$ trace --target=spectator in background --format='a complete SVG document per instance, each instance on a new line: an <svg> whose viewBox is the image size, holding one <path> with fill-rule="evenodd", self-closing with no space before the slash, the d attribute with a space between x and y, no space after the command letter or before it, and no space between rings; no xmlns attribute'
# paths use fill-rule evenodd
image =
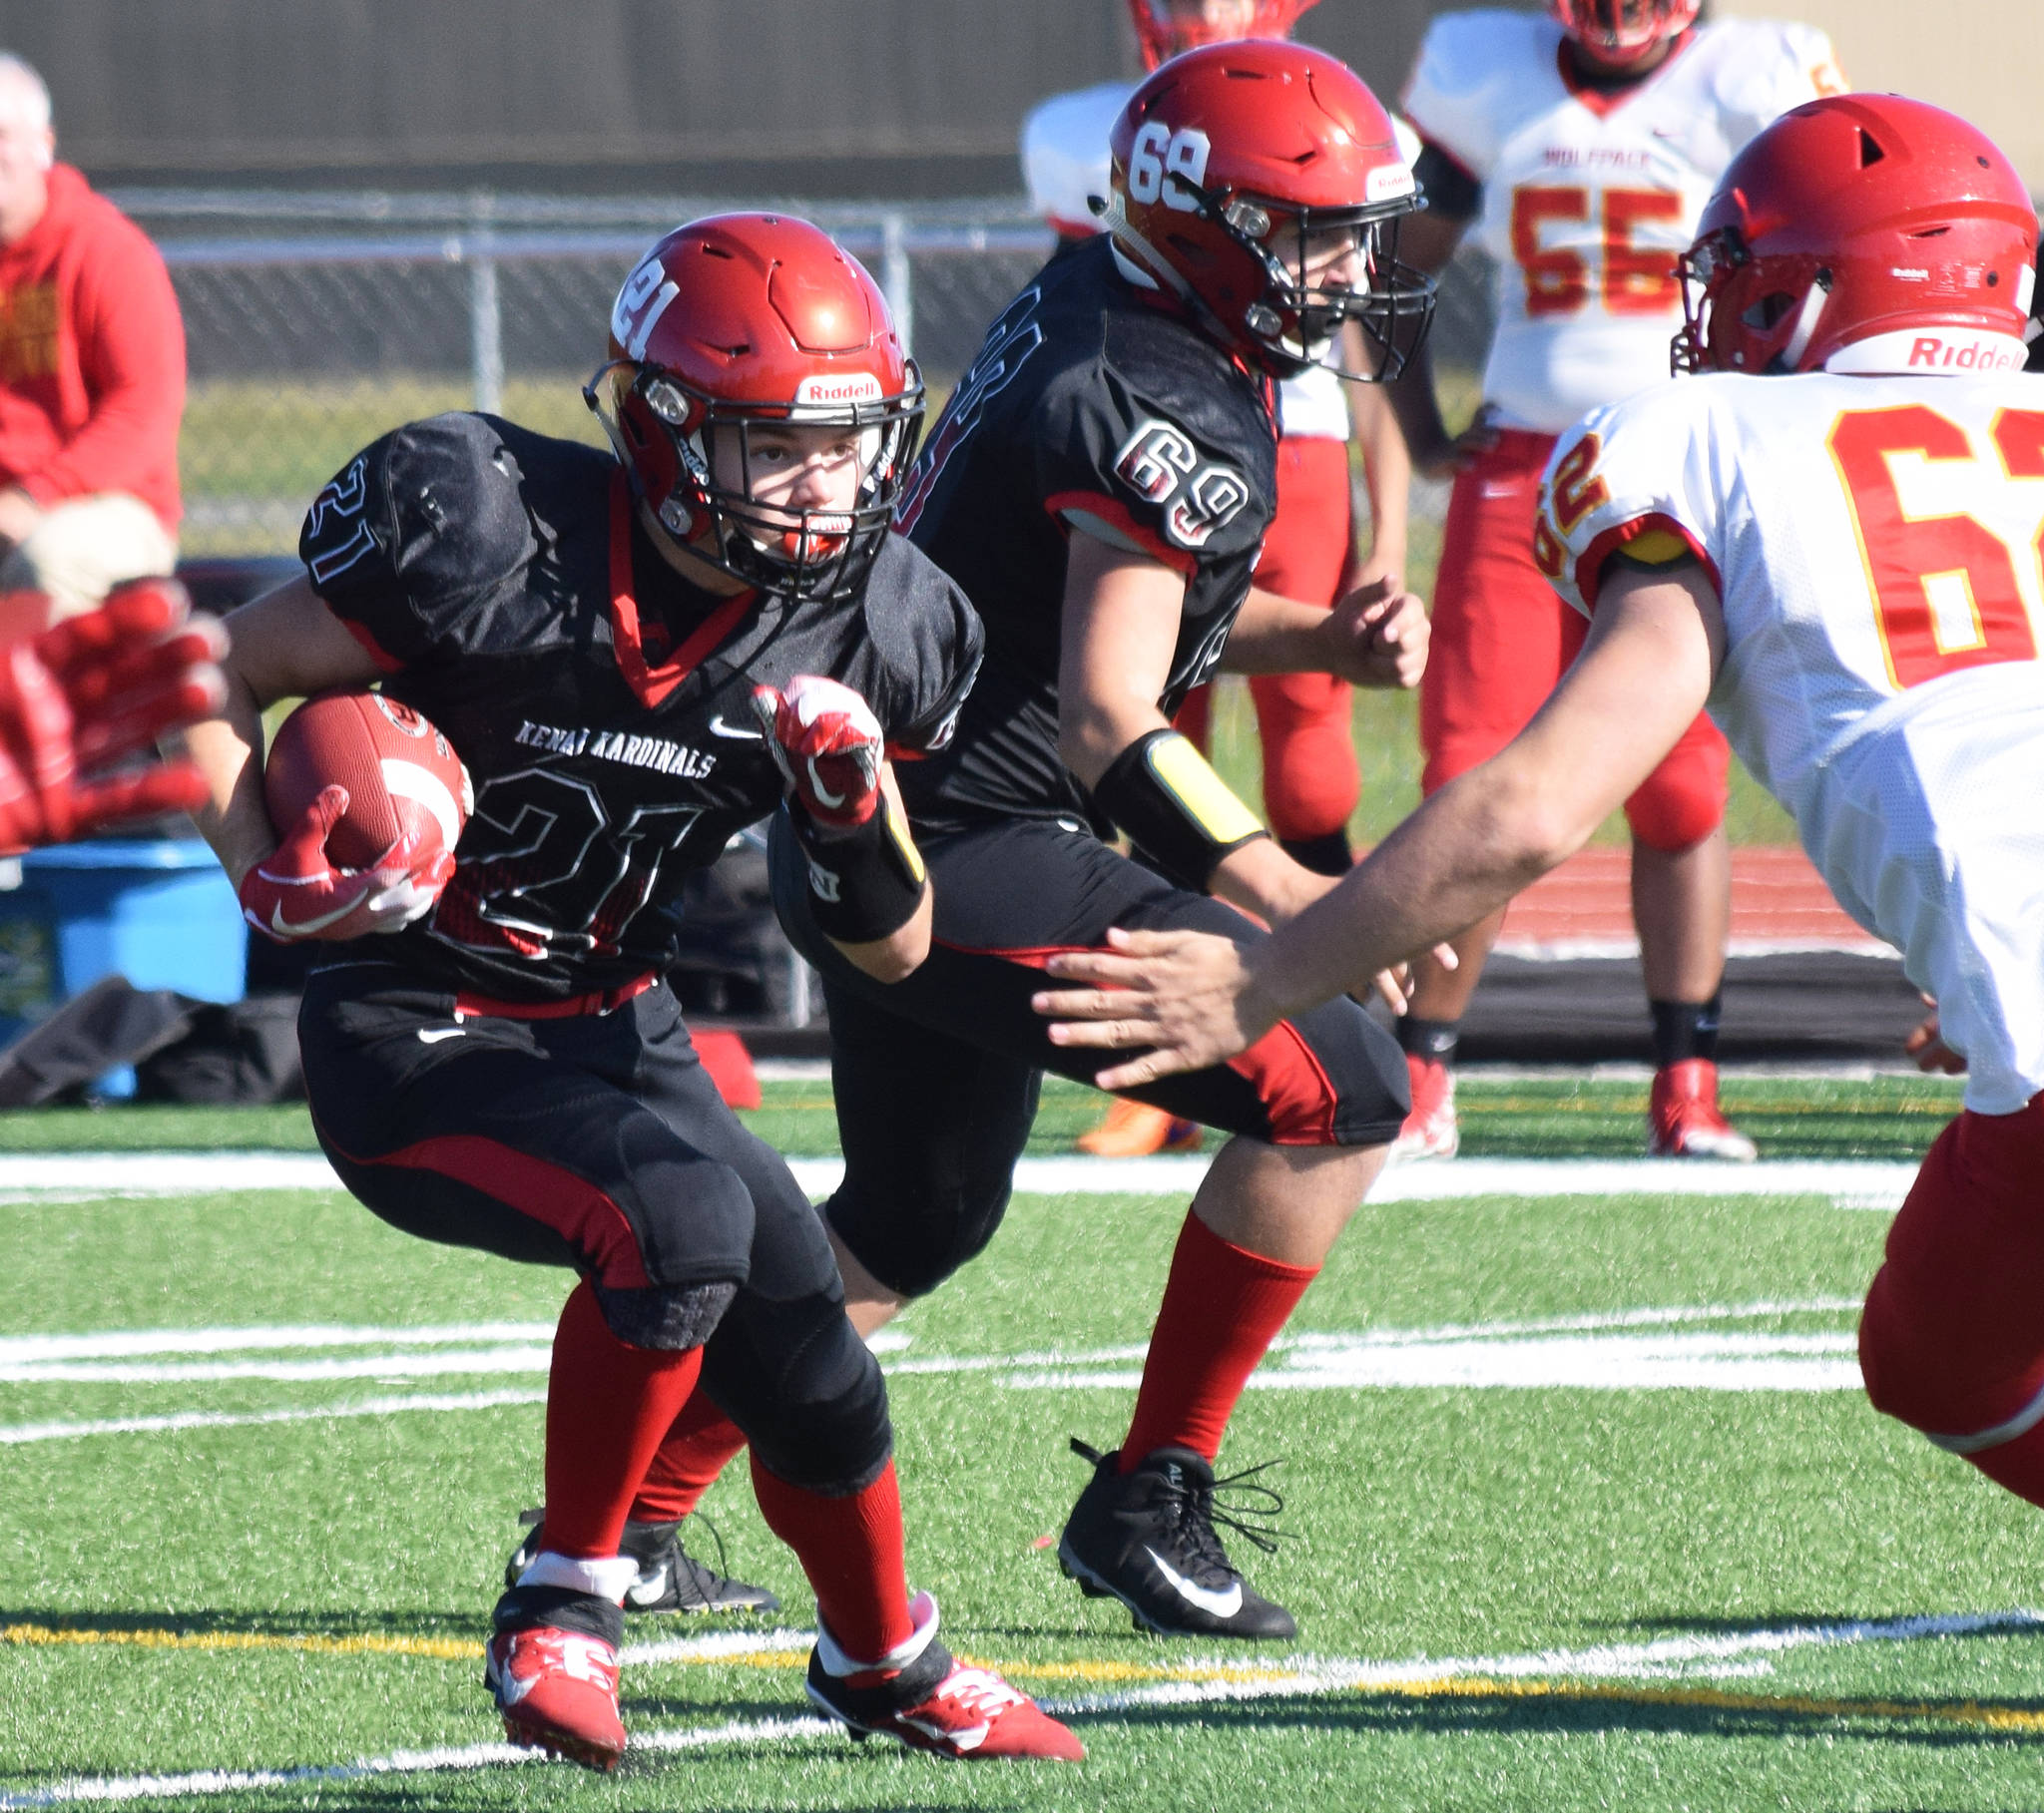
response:
<svg viewBox="0 0 2044 1813"><path fill-rule="evenodd" d="M171 573L180 507L176 445L185 394L185 342L178 304L163 260L144 232L92 190L79 170L56 162L49 91L36 71L18 57L0 52L0 590L33 589L49 594L60 617L91 609L120 581Z"/></svg>

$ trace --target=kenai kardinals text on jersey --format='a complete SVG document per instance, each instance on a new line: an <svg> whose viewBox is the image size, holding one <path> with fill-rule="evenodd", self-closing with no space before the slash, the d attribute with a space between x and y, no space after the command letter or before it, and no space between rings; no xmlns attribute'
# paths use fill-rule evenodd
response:
<svg viewBox="0 0 2044 1813"><path fill-rule="evenodd" d="M752 688L811 673L838 679L867 698L895 749L924 754L947 737L979 658L980 626L961 592L899 536L883 544L860 599L798 606L760 592L725 600L686 583L650 545L611 455L483 416L456 413L403 427L364 450L318 497L307 516L299 548L315 590L386 672L385 689L431 718L461 755L475 784L475 810L456 848L457 872L431 916L377 948L460 990L509 1001L560 999L625 987L673 960L675 901L685 872L714 863L734 833L773 810L783 787L751 706Z"/></svg>
<svg viewBox="0 0 2044 1813"><path fill-rule="evenodd" d="M1106 237L1058 255L997 319L910 472L896 524L966 591L986 623L987 660L943 755L902 771L903 791L914 821L942 828L998 816L1087 816L1090 803L1058 755L1058 662L1068 535L1073 527L1156 558L1186 578L1185 604L1162 706L1169 714L1213 668L1249 589L1276 495L1276 435L1269 384L1119 275Z"/></svg>

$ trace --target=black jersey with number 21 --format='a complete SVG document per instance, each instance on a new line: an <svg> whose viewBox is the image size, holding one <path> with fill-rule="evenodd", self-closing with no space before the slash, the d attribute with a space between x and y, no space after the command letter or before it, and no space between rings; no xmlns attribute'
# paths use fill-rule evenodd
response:
<svg viewBox="0 0 2044 1813"><path fill-rule="evenodd" d="M674 906L685 871L714 863L733 833L773 811L783 787L750 703L753 687L808 674L836 678L866 697L897 753L928 754L947 739L979 660L980 626L960 590L902 538L887 538L860 597L832 604L798 603L752 591L729 600L691 586L656 551L639 521L622 470L608 453L475 414L450 414L402 427L365 449L316 498L304 522L299 550L314 590L385 671L385 690L420 710L445 733L471 773L475 810L456 848L457 870L432 915L373 946L461 993L538 1003L621 988L665 967L673 956Z"/></svg>
<svg viewBox="0 0 2044 1813"><path fill-rule="evenodd" d="M1068 535L1074 528L1159 560L1185 577L1185 602L1162 707L1169 714L1212 670L1245 598L1276 501L1276 434L1269 384L1121 273L1106 235L1055 257L996 320L912 469L895 522L967 594L986 623L986 662L947 750L902 772L903 790L915 822L943 828L1014 815L1055 818L1089 813L1086 794L1058 757L1058 672Z"/></svg>

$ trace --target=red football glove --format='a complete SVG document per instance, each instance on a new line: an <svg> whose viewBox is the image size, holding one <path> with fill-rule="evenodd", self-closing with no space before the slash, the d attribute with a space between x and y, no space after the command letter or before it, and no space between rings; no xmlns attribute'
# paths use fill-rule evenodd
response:
<svg viewBox="0 0 2044 1813"><path fill-rule="evenodd" d="M99 609L37 634L29 628L47 620L47 603L34 594L15 594L0 602L0 849L9 853L201 803L206 791L190 764L131 760L153 747L160 732L219 710L226 694L217 663L226 645L216 624L184 625L190 602L176 582L149 580L120 589Z"/></svg>
<svg viewBox="0 0 2044 1813"><path fill-rule="evenodd" d="M884 738L880 724L859 692L835 680L813 676L796 676L782 692L767 684L755 687L754 706L766 730L767 744L796 798L818 824L845 830L865 824L877 809Z"/></svg>
<svg viewBox="0 0 2044 1813"><path fill-rule="evenodd" d="M414 829L399 837L369 869L352 870L333 867L325 852L326 839L348 805L347 789L337 784L323 788L272 856L246 873L238 892L248 923L276 942L342 941L374 933L395 933L430 911L455 870L454 855L438 845L438 833Z"/></svg>

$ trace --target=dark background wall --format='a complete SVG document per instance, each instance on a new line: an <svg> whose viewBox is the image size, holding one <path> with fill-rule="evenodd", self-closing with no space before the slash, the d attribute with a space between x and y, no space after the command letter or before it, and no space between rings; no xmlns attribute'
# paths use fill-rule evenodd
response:
<svg viewBox="0 0 2044 1813"><path fill-rule="evenodd" d="M1139 70L1123 0L0 0L0 44L35 63L54 90L61 153L106 183L177 182L777 193L848 197L990 194L1017 189L1013 150L1022 114L1041 96ZM1434 5L1427 0L1322 0L1299 35L1345 57L1383 96L1395 96Z"/></svg>

